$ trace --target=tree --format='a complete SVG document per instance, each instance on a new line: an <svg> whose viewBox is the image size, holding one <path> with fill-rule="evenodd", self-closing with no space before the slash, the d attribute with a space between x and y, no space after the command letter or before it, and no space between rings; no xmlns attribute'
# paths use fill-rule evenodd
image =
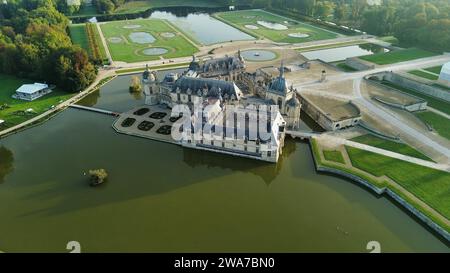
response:
<svg viewBox="0 0 450 273"><path fill-rule="evenodd" d="M51 61L48 62L49 66L46 71L52 71L52 77L50 80L54 82L63 89L73 92L82 90L89 86L90 83L92 83L96 76L96 69L89 61L88 57L85 51L78 47L72 47L62 48L54 52L50 57Z"/></svg>
<svg viewBox="0 0 450 273"><path fill-rule="evenodd" d="M343 3L339 1L334 10L334 19L338 21L338 22L342 21L346 19L347 11L347 6Z"/></svg>
<svg viewBox="0 0 450 273"><path fill-rule="evenodd" d="M133 76L130 83L129 90L132 93L141 93L142 91L142 87L141 82L138 76Z"/></svg>
<svg viewBox="0 0 450 273"><path fill-rule="evenodd" d="M354 20L359 20L362 14L364 9L367 5L367 0L350 0L351 12L351 18Z"/></svg>
<svg viewBox="0 0 450 273"><path fill-rule="evenodd" d="M314 13L316 4L316 0L298 0L299 2L299 9L305 14L310 16L314 16Z"/></svg>
<svg viewBox="0 0 450 273"><path fill-rule="evenodd" d="M372 34L379 35L388 35L392 33L393 29L393 25L395 22L395 9L392 7L386 7L385 6L374 8L369 10L364 13L363 20L361 27L366 31Z"/></svg>
<svg viewBox="0 0 450 273"><path fill-rule="evenodd" d="M88 58L86 52L82 49L73 45L66 31L69 21L64 15L57 11L52 0L8 0L8 4L1 4L0 31L0 72L19 75L23 77L55 84L67 91L78 91L84 89L95 79L97 71Z"/></svg>
<svg viewBox="0 0 450 273"><path fill-rule="evenodd" d="M95 186L103 183L106 182L108 175L105 169L95 169L93 170L89 170L90 180L91 186Z"/></svg>
<svg viewBox="0 0 450 273"><path fill-rule="evenodd" d="M326 18L330 15L331 15L333 11L334 5L332 2L328 1L319 1L315 7L315 16L321 18Z"/></svg>
<svg viewBox="0 0 450 273"><path fill-rule="evenodd" d="M109 14L113 12L115 8L115 7L114 3L110 0L96 0L97 11L100 13L104 13Z"/></svg>

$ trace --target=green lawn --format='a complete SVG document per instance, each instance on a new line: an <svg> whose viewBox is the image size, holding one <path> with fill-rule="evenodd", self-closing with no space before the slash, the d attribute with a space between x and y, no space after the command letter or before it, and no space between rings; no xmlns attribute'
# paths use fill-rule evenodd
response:
<svg viewBox="0 0 450 273"><path fill-rule="evenodd" d="M434 73L438 75L440 74L442 67L442 65L441 65L439 66L438 66L426 68L423 70L426 70L430 72Z"/></svg>
<svg viewBox="0 0 450 273"><path fill-rule="evenodd" d="M335 162L345 164L345 162L341 152L339 151L329 151L323 150L323 153L324 157L326 160Z"/></svg>
<svg viewBox="0 0 450 273"><path fill-rule="evenodd" d="M113 59L116 61L133 62L153 60L157 60L160 59L160 55L144 55L142 51L151 47L158 48L163 48L169 51L161 56L165 58L173 58L192 55L199 51L196 47L188 41L176 30L164 20L150 19L136 19L138 20L116 21L101 24L101 28L106 40ZM145 32L152 35L156 40L152 43L142 44L133 42L128 36L134 32ZM163 37L160 33L169 32L175 34L175 36L170 38ZM122 39L120 40L122 41L114 43L108 40L113 37ZM139 25L139 28L123 28L128 25Z"/></svg>
<svg viewBox="0 0 450 273"><path fill-rule="evenodd" d="M416 113L417 117L418 117L423 121L427 123L432 126L433 129L440 135L450 140L450 120L435 113L427 111L428 112L424 112Z"/></svg>
<svg viewBox="0 0 450 273"><path fill-rule="evenodd" d="M132 1L126 2L114 11L114 13L135 13L145 11L151 8L172 7L212 7L210 8L219 7L225 6L215 1L203 0L147 0L145 1Z"/></svg>
<svg viewBox="0 0 450 273"><path fill-rule="evenodd" d="M408 93L426 100L429 106L445 113L450 114L450 103L443 100L442 100L429 96L423 94L410 89L404 88L395 84L387 82L383 82L384 85L397 89L403 92Z"/></svg>
<svg viewBox="0 0 450 273"><path fill-rule="evenodd" d="M87 35L86 28L85 24L73 24L69 26L69 31L71 39L73 44L78 45L82 48L85 49L88 54L92 54L90 52L89 43Z"/></svg>
<svg viewBox="0 0 450 273"><path fill-rule="evenodd" d="M69 31L71 39L73 44L79 45L81 48L85 49L88 54L92 59L92 54L90 44L89 46L89 41L86 28L86 24L73 24L69 26ZM92 29L94 34L95 40L97 44L99 49L100 57L104 62L107 62L106 50L105 49L102 42L101 41L100 35L96 26L92 24Z"/></svg>
<svg viewBox="0 0 450 273"><path fill-rule="evenodd" d="M430 80L437 80L438 78L438 76L430 73L419 70L414 70L407 72L410 74Z"/></svg>
<svg viewBox="0 0 450 273"><path fill-rule="evenodd" d="M398 143L393 141L387 140L369 134L363 135L350 140L360 143L365 144L379 148L406 155L414 157L421 159L432 161L432 160L420 152L416 150L408 145L403 143Z"/></svg>
<svg viewBox="0 0 450 273"><path fill-rule="evenodd" d="M354 167L367 172L373 175L378 176L386 175L410 192L419 198L447 218L450 219L450 173L436 170L385 156L362 150L351 147L346 147L348 153Z"/></svg>
<svg viewBox="0 0 450 273"><path fill-rule="evenodd" d="M28 83L32 83L32 81L23 79L8 75L0 74L0 106L6 104L10 107L0 110L0 119L5 120L4 124L0 125L0 130L8 128L25 121L49 109L52 105L56 105L61 101L67 100L74 95L57 89L45 96L30 102L21 100L14 99L11 97L15 92L15 90L23 84ZM24 111L31 108L34 113L28 114L14 113L17 111Z"/></svg>
<svg viewBox="0 0 450 273"><path fill-rule="evenodd" d="M229 23L229 24L238 28L257 37L264 37L276 42L295 43L310 41L336 38L337 34L327 30L294 20L283 17L261 10L244 10L242 11L234 11L217 13L215 16L224 21ZM285 30L277 30L265 27L257 23L259 21L282 24L288 28ZM287 36L294 33L306 34L310 37L301 38ZM258 29L250 29L245 26L247 25L252 25L258 27Z"/></svg>
<svg viewBox="0 0 450 273"><path fill-rule="evenodd" d="M413 60L428 57L435 56L438 54L431 52L416 48L410 48L408 49L397 50L385 53L381 53L365 56L359 57L359 58L379 65L383 65L396 63L401 62Z"/></svg>

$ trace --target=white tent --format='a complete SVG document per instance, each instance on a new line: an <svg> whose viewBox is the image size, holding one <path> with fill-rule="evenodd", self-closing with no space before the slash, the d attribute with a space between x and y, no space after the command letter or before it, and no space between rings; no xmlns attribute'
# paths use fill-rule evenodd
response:
<svg viewBox="0 0 450 273"><path fill-rule="evenodd" d="M444 84L448 86L450 86L450 62L447 63L442 66L442 67L439 78L439 81Z"/></svg>

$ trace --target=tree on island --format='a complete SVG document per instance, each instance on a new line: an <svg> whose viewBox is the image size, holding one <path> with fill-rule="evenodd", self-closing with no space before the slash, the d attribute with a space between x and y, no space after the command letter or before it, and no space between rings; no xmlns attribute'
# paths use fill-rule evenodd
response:
<svg viewBox="0 0 450 273"><path fill-rule="evenodd" d="M135 76L134 75L131 79L130 88L129 86L129 91L132 93L141 93L142 91L142 86L139 77Z"/></svg>
<svg viewBox="0 0 450 273"><path fill-rule="evenodd" d="M95 169L93 170L89 170L89 173L91 182L91 186L94 186L99 185L105 182L108 176L108 175L105 169Z"/></svg>

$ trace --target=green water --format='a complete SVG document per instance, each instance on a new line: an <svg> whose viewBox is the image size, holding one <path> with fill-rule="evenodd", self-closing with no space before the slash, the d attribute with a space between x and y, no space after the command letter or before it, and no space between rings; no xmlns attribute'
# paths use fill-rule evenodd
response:
<svg viewBox="0 0 450 273"><path fill-rule="evenodd" d="M383 251L448 251L448 247L429 231L388 199L377 197L359 186L343 179L315 173L308 144L288 140L283 155L278 165L183 148L178 146L117 134L111 128L113 117L69 108L44 124L0 140L0 232L0 250L7 252L24 251L51 251L66 252L65 247L68 241L79 241L83 251L215 251L295 252L300 251L348 251L365 252L367 241L378 240ZM126 90L130 77L120 77L104 87L100 93L87 98L84 102L118 111L142 103L142 99L132 97ZM108 183L96 188L89 187L85 171L94 168L106 168L110 177Z"/></svg>

